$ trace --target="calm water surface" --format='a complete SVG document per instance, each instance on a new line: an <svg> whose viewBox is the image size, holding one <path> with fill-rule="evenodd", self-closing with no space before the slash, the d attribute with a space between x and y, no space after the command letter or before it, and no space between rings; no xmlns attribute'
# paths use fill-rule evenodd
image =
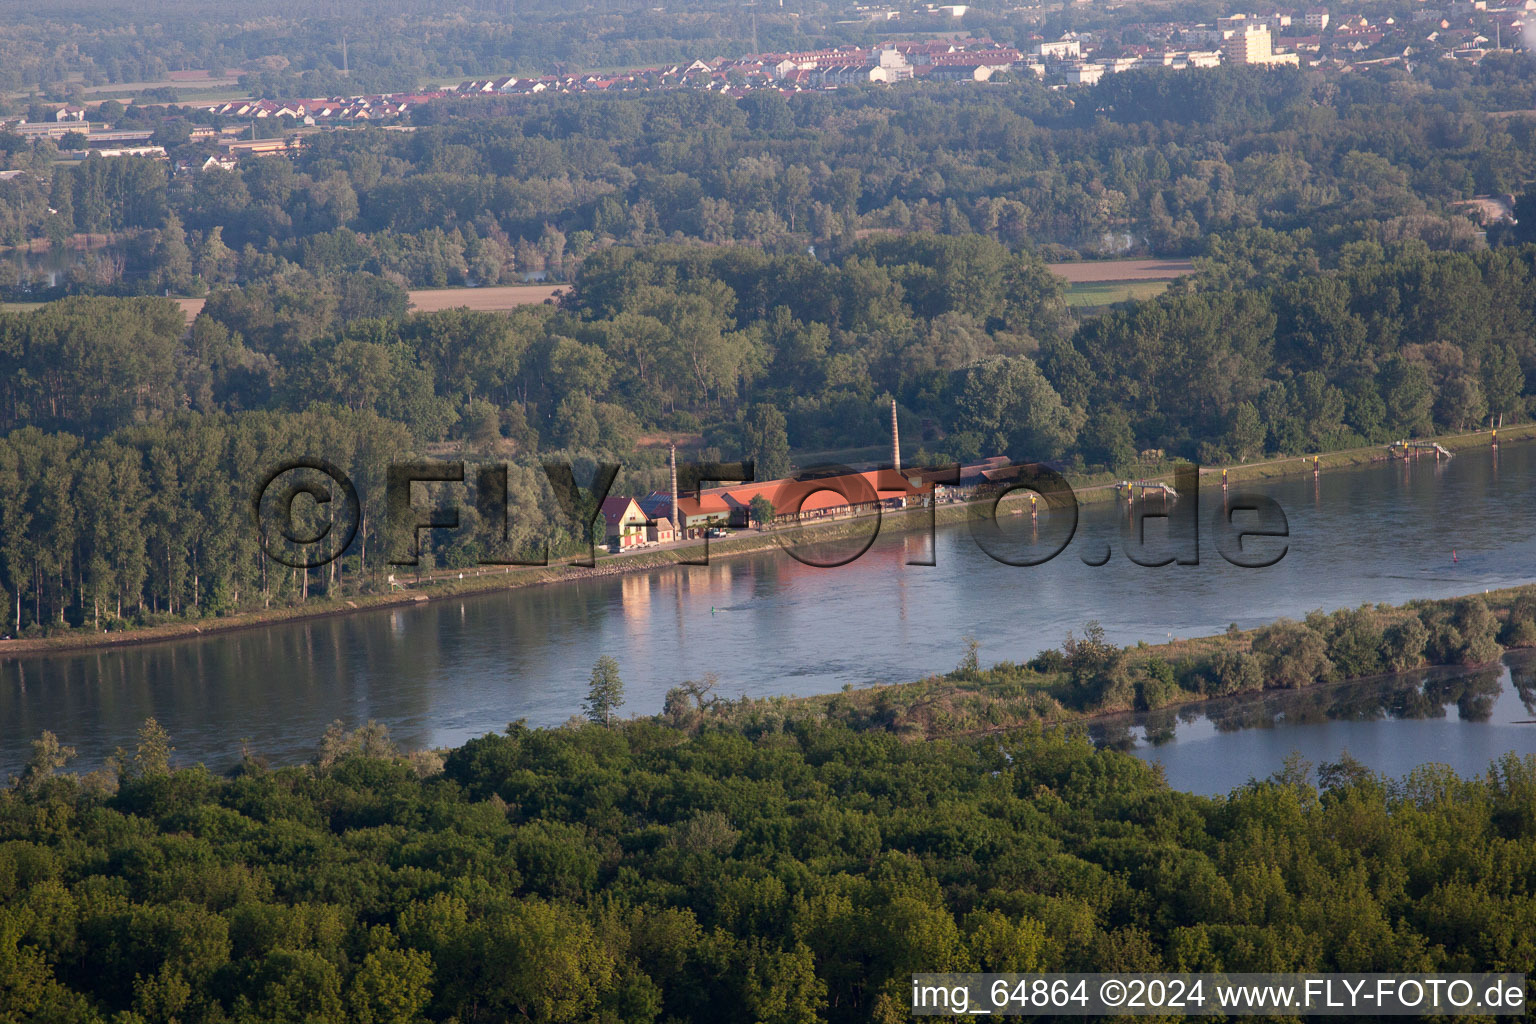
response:
<svg viewBox="0 0 1536 1024"><path fill-rule="evenodd" d="M1474 671L1428 670L1365 682L1240 697L1094 725L1089 731L1097 743L1129 751L1161 767L1173 787L1204 794L1223 793L1251 778L1262 779L1282 769L1286 757L1294 752L1314 766L1340 761L1345 754L1390 777L1403 777L1425 762L1447 765L1465 778L1480 775L1511 752L1521 755L1536 752L1536 652L1510 652L1500 665Z"/></svg>
<svg viewBox="0 0 1536 1024"><path fill-rule="evenodd" d="M593 660L606 653L620 660L631 713L655 713L676 681L716 671L726 694L809 694L948 671L960 660L962 635L977 636L985 660L1026 659L1095 618L1119 644L1214 633L1234 622L1243 628L1316 609L1460 594L1536 580L1536 445L1506 445L1500 453L1468 452L1447 462L1399 462L1251 487L1276 499L1288 514L1291 535L1286 556L1269 569L1237 569L1217 555L1209 522L1221 506L1221 490L1207 486L1201 497L1201 563L1144 568L1125 557L1125 510L1117 505L1085 506L1072 544L1053 561L1029 568L999 564L981 551L965 526L939 530L932 551L923 532L884 535L859 561L818 570L777 552L687 567L474 597L132 648L0 660L0 772L17 770L39 732L49 728L80 751L79 767L96 765L153 714L170 730L180 759L227 767L242 743L278 762L307 758L329 721L381 720L408 746L455 744L524 717L531 725L556 725L578 711ZM1273 770L1265 750L1214 775L1169 773L1178 785L1224 789ZM1064 519L1047 516L1032 540L1027 516L1006 522L1021 547L1048 548L1065 533ZM1375 749L1413 748L1412 723L1386 716L1360 725L1380 738ZM1536 727L1513 727L1497 741L1533 751ZM1275 736L1336 727L1329 721L1268 731ZM1373 747L1350 733L1350 751L1369 762ZM1114 554L1103 567L1087 566L1108 542ZM1178 746L1199 726L1180 726Z"/></svg>

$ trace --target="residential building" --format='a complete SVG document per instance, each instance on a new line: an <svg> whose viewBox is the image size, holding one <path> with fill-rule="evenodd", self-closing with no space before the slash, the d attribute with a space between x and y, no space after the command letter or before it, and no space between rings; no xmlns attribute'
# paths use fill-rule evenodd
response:
<svg viewBox="0 0 1536 1024"><path fill-rule="evenodd" d="M98 148L63 151L60 155L72 159L85 159L91 156L106 158L136 156L150 157L161 159L167 156L165 149L160 146L122 146L124 147Z"/></svg>
<svg viewBox="0 0 1536 1024"><path fill-rule="evenodd" d="M647 517L634 498L609 497L602 502L601 510L606 526L605 541L615 552L640 547L647 542Z"/></svg>
<svg viewBox="0 0 1536 1024"><path fill-rule="evenodd" d="M1270 29L1267 25L1249 23L1224 41L1222 49L1225 62L1236 64L1263 65L1298 64L1298 59L1295 54L1277 54L1273 52Z"/></svg>
<svg viewBox="0 0 1536 1024"><path fill-rule="evenodd" d="M671 510L670 496L652 495L637 501L647 518L646 529L646 538L649 543L671 543L678 538L670 518Z"/></svg>
<svg viewBox="0 0 1536 1024"><path fill-rule="evenodd" d="M1059 73L1068 84L1087 85L1096 84L1104 76L1106 69L1102 64L1083 64L1079 63L1065 67Z"/></svg>
<svg viewBox="0 0 1536 1024"><path fill-rule="evenodd" d="M1109 74L1117 74L1137 67L1141 59L1136 57L1099 58L1095 63L1103 67Z"/></svg>
<svg viewBox="0 0 1536 1024"><path fill-rule="evenodd" d="M1292 25L1292 17L1289 13L1274 12L1269 14L1239 13L1217 19L1217 29L1223 39L1257 25L1267 27L1272 35L1280 35Z"/></svg>
<svg viewBox="0 0 1536 1024"><path fill-rule="evenodd" d="M934 80L947 81L971 81L984 82L989 80L997 69L989 65L970 62L964 63L950 63L930 65L926 66L924 77Z"/></svg>
<svg viewBox="0 0 1536 1024"><path fill-rule="evenodd" d="M909 80L914 77L914 72L905 55L893 47L880 50L879 58L870 80L890 83Z"/></svg>
<svg viewBox="0 0 1536 1024"><path fill-rule="evenodd" d="M1079 39L1064 39L1052 42L1042 42L1037 45L1037 54L1043 58L1055 60L1073 60L1081 57L1081 45Z"/></svg>

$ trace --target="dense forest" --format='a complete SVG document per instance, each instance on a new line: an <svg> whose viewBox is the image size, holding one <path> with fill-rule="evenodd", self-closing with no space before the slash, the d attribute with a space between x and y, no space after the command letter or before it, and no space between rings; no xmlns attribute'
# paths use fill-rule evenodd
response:
<svg viewBox="0 0 1536 1024"><path fill-rule="evenodd" d="M1304 236L1259 231L1233 238L1186 283L1157 299L1126 305L1073 327L1057 280L1036 257L982 236L872 236L835 262L747 247L612 247L587 259L565 301L510 313L409 313L400 287L361 272L319 279L296 270L262 284L218 289L189 330L167 299L76 298L0 319L0 479L0 582L15 631L143 620L157 613L222 614L287 594L368 585L384 541L378 505L368 508L360 546L323 581L272 577L243 523L250 491L270 467L298 455L321 456L348 470L370 501L381 502L384 464L436 445L511 464L512 546L577 543L581 528L561 522L537 459L560 452L586 466L597 456L626 465L617 493L644 493L662 484L658 454L634 452L643 430L700 435L706 458L759 458L767 472L788 470L782 452L882 443L891 397L906 411L914 464L999 455L1113 469L1132 468L1145 447L1204 462L1322 451L1525 417L1536 372L1536 248L1514 247L1436 254L1419 242L1353 246L1340 267L1320 271ZM484 549L444 534L434 555L441 565L473 565Z"/></svg>
<svg viewBox="0 0 1536 1024"><path fill-rule="evenodd" d="M1145 763L1057 729L915 743L786 705L765 704L743 713L684 707L675 718L530 731L518 723L442 755L398 755L379 726L328 732L312 765L271 770L252 754L231 778L171 766L171 739L151 721L114 769L82 778L59 774L70 752L45 735L25 772L0 797L0 1020L143 1024L212 1022L749 1021L776 1024L905 1020L913 971L1526 971L1536 954L1536 761L1509 755L1476 780L1427 764L1403 780L1380 779L1349 758L1314 767L1300 762L1215 800L1171 791Z"/></svg>
<svg viewBox="0 0 1536 1024"><path fill-rule="evenodd" d="M807 250L835 257L871 231L977 233L1054 258L1141 252L1196 255L1212 238L1251 228L1312 231L1313 244L1331 264L1348 244L1420 239L1438 250L1467 250L1478 244L1473 222L1449 204L1480 195L1520 192L1536 172L1536 120L1486 113L1536 101L1536 64L1495 55L1433 89L1377 75L1232 67L1198 74L1127 72L1067 94L1027 80L988 87L856 88L789 97L762 90L738 100L705 92L439 100L416 111L417 131L339 130L310 136L300 154L169 176L176 162L200 166L214 143L187 141L189 125L212 114L133 106L126 126L154 129L172 163L125 157L55 164L54 144L0 134L0 164L29 172L0 183L0 244L47 239L60 247L76 232L111 233L115 244L76 264L59 289L198 294L223 282L254 283L291 265L317 273L365 270L413 287L514 282L531 273L569 279L586 256L616 243L744 242L776 253ZM47 289L27 268L0 261L0 288Z"/></svg>

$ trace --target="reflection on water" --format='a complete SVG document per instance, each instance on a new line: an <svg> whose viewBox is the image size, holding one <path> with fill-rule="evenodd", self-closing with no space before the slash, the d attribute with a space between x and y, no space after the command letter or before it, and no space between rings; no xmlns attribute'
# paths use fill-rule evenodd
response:
<svg viewBox="0 0 1536 1024"><path fill-rule="evenodd" d="M1505 752L1536 753L1536 652L1512 652L1498 665L1474 670L1430 669L1354 683L1245 695L1092 723L1088 732L1097 745L1127 751L1162 766L1171 785L1198 792L1219 793L1279 770L1286 755L1296 751L1313 764L1338 761L1345 751L1380 773L1394 777L1404 775L1419 763L1444 762L1463 775L1479 774Z"/></svg>
<svg viewBox="0 0 1536 1024"><path fill-rule="evenodd" d="M123 243L108 244L96 235L87 244L80 238L71 246L53 245L38 252L13 248L0 254L0 286L14 293L18 297L31 302L59 296L59 290L71 279L99 285L114 285L122 278L127 255Z"/></svg>

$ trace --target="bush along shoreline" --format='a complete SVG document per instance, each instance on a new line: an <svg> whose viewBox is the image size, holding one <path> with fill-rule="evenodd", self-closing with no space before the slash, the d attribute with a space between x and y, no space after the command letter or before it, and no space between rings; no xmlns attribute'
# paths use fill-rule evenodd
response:
<svg viewBox="0 0 1536 1024"><path fill-rule="evenodd" d="M1061 648L1044 651L1026 663L1004 661L982 669L977 648L968 645L955 671L916 681L797 699L774 697L742 702L735 715L812 714L858 729L882 729L917 739L998 732L1035 723L1063 723L1131 712L1152 711L1247 693L1298 689L1432 667L1488 665L1507 649L1536 647L1536 584L1450 599L1417 600L1398 606L1381 604L1309 614L1302 621L1283 619L1256 629L1154 645L1116 646L1105 641L1103 627L1090 622L1080 635L1070 633Z"/></svg>

